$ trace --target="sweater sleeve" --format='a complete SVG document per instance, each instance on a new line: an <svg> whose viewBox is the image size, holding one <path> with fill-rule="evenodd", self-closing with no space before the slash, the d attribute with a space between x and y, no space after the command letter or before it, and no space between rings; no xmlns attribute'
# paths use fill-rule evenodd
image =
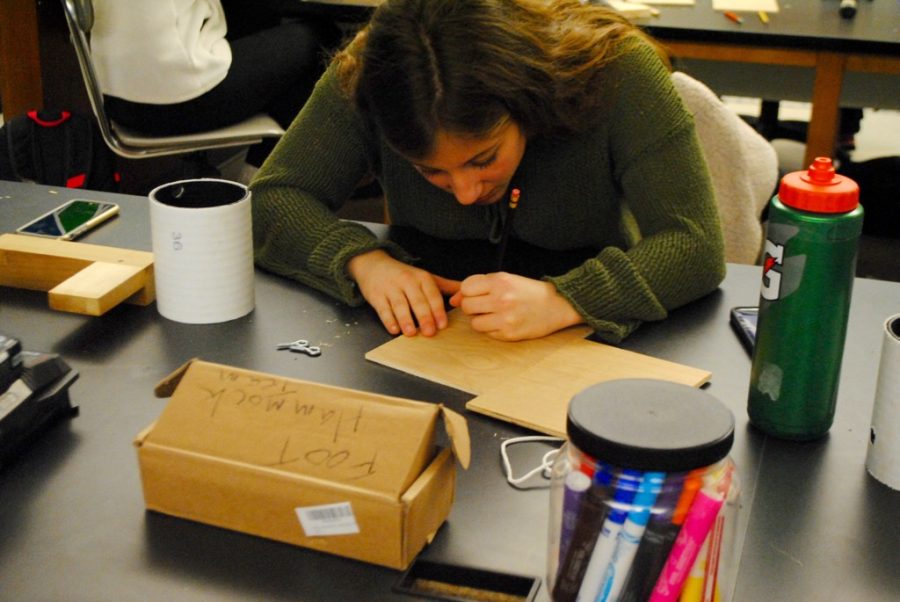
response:
<svg viewBox="0 0 900 602"><path fill-rule="evenodd" d="M626 216L633 219L630 228L634 241L628 248L606 247L599 255L561 276L548 278L604 340L618 343L642 322L664 319L671 310L713 291L725 276L724 245L711 182L690 114L686 110L672 84L669 73L650 47L641 43L606 67L611 96L607 121L614 179L624 198Z"/></svg>
<svg viewBox="0 0 900 602"><path fill-rule="evenodd" d="M364 129L350 103L340 89L333 69L329 69L317 85L312 95L251 183L255 261L260 268L296 280L326 293L348 304L359 305L364 300L346 270L347 261L354 256L378 248L384 248L402 260L410 259L396 244L379 240L363 225L339 219L334 213L349 197L358 182L370 171L373 155Z"/></svg>

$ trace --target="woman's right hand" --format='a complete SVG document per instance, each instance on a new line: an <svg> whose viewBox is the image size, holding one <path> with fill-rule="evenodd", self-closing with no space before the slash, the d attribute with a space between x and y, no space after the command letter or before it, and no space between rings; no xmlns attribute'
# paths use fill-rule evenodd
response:
<svg viewBox="0 0 900 602"><path fill-rule="evenodd" d="M409 265L393 258L386 251L379 249L354 256L347 264L348 274L356 281L362 295L375 310L389 333L413 336L419 331L425 336L432 336L447 326L448 321L442 293L453 294L458 288L458 282L436 277L427 271Z"/></svg>

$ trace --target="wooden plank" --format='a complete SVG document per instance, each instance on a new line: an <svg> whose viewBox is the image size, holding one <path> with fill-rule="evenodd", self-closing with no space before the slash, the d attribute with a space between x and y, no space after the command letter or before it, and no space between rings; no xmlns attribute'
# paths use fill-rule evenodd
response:
<svg viewBox="0 0 900 602"><path fill-rule="evenodd" d="M33 0L1 0L0 5L0 98L2 98L4 119L8 120L29 110L43 107L43 89L41 75L40 44L38 28L37 3Z"/></svg>
<svg viewBox="0 0 900 602"><path fill-rule="evenodd" d="M471 329L468 318L457 309L449 313L450 325L434 337L398 337L366 354L369 360L478 395L467 403L467 409L552 435L565 436L565 425L568 402L574 394L595 383L618 378L653 378L699 386L709 381L711 372L674 363L584 339L591 331L585 327L567 329L540 339L512 343L497 341Z"/></svg>
<svg viewBox="0 0 900 602"><path fill-rule="evenodd" d="M838 127L839 104L847 56L837 53L823 51L819 53L813 90L812 113L810 118L804 158L804 166L811 165L815 158L820 156L833 157Z"/></svg>
<svg viewBox="0 0 900 602"><path fill-rule="evenodd" d="M49 304L52 309L95 316L101 315L126 300L144 287L146 278L143 267L103 262L94 262L49 291Z"/></svg>
<svg viewBox="0 0 900 602"><path fill-rule="evenodd" d="M664 40L660 42L670 55L675 57L729 62L769 64L805 67L815 67L817 58L815 51L794 49L778 47L764 47L725 43Z"/></svg>
<svg viewBox="0 0 900 602"><path fill-rule="evenodd" d="M846 70L855 72L878 73L900 75L900 56L884 56L864 54L852 54L847 56Z"/></svg>
<svg viewBox="0 0 900 602"><path fill-rule="evenodd" d="M153 254L149 252L70 241L65 241L37 236L14 234L1 234L0 239L0 251L12 251L33 254L39 254L92 261L108 261L146 267L153 264Z"/></svg>
<svg viewBox="0 0 900 602"><path fill-rule="evenodd" d="M153 255L149 252L15 234L0 235L0 285L33 290L50 291L94 264L99 263L122 268L96 268L71 284L68 290L85 290L85 284L102 275L109 279L104 293L99 296L109 295L104 302L117 297L124 290L140 285L126 301L138 305L147 305L155 301L155 287L153 273ZM59 303L73 307L79 305L71 299L63 301L60 295ZM90 296L83 301L85 308L91 307ZM95 291L100 289L93 283Z"/></svg>

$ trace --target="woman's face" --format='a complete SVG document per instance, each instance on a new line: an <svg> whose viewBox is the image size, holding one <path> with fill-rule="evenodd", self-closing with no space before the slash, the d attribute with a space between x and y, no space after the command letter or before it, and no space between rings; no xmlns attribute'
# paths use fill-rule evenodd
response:
<svg viewBox="0 0 900 602"><path fill-rule="evenodd" d="M423 159L412 161L413 166L432 184L454 195L461 205L489 205L503 199L513 176L523 156L526 145L526 136L517 123L508 118L484 138L471 137L438 130L433 153Z"/></svg>

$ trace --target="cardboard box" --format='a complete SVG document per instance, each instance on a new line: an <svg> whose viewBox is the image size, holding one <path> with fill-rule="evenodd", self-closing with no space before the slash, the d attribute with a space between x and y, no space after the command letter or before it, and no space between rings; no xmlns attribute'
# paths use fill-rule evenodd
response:
<svg viewBox="0 0 900 602"><path fill-rule="evenodd" d="M465 468L470 458L468 429L464 417L440 405L372 394L194 360L181 367L155 387L157 397L171 397L159 419L135 438L146 507L151 510L398 569L406 568L425 545L430 542L451 511L455 489L455 456ZM435 442L438 417L442 418L453 449L440 449Z"/></svg>

